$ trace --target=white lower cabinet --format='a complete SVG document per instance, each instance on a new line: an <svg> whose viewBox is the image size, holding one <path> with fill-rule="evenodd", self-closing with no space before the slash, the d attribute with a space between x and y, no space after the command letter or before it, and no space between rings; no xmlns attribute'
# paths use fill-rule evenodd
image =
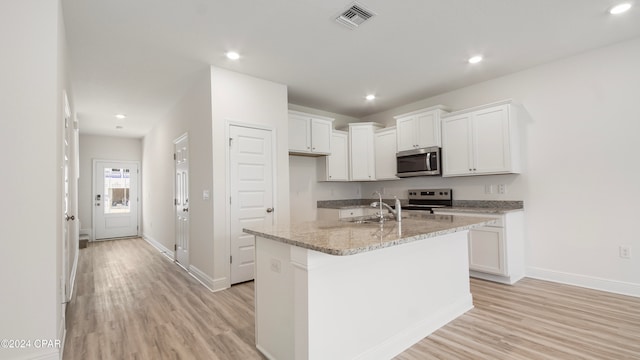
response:
<svg viewBox="0 0 640 360"><path fill-rule="evenodd" d="M472 229L469 234L469 268L472 270L499 275L506 275L504 244L504 228L498 227L487 227Z"/></svg>
<svg viewBox="0 0 640 360"><path fill-rule="evenodd" d="M524 262L524 211L516 211L498 215L482 213L455 213L444 211L433 210L435 214L495 218L497 223L469 230L469 262L470 276L487 280L509 284L513 284L525 276Z"/></svg>

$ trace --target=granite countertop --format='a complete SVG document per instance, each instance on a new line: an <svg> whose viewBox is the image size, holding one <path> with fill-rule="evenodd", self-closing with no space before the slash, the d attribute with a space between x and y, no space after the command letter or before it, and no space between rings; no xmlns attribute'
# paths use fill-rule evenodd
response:
<svg viewBox="0 0 640 360"><path fill-rule="evenodd" d="M403 214L403 218L401 224L392 219L381 224L377 223L356 223L348 221L318 221L287 225L267 226L259 228L244 228L244 232L254 235L297 246L333 255L351 255L426 239L494 223L496 219L453 215L433 215L420 212L408 212Z"/></svg>
<svg viewBox="0 0 640 360"><path fill-rule="evenodd" d="M433 210L438 212L463 213L467 212L472 213L503 214L515 211L522 211L524 208L523 201L503 201L481 200L453 200L453 207L438 208ZM369 208L372 201L378 201L374 199L350 199L348 200L331 200L317 201L317 208L343 209L347 209L364 207ZM393 205L393 200L383 199L391 206ZM407 204L408 200L401 200L403 206Z"/></svg>

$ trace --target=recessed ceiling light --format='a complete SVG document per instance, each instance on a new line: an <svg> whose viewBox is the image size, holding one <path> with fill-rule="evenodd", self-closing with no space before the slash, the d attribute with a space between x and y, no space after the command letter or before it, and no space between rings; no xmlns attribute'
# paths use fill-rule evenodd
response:
<svg viewBox="0 0 640 360"><path fill-rule="evenodd" d="M369 101L373 100L377 97L373 94L368 94L370 95L366 95L365 99Z"/></svg>
<svg viewBox="0 0 640 360"><path fill-rule="evenodd" d="M475 64L480 62L484 59L483 58L481 55L477 55L468 59L468 62L471 64Z"/></svg>
<svg viewBox="0 0 640 360"><path fill-rule="evenodd" d="M114 116L118 119L125 119L126 117L126 115L124 114L117 114Z"/></svg>
<svg viewBox="0 0 640 360"><path fill-rule="evenodd" d="M119 130L124 128L122 127L124 126L117 125L119 126L114 127Z"/></svg>
<svg viewBox="0 0 640 360"><path fill-rule="evenodd" d="M631 8L631 3L621 3L623 4L619 4L613 7L609 10L609 13L615 15L623 13L627 11Z"/></svg>
<svg viewBox="0 0 640 360"><path fill-rule="evenodd" d="M233 60L238 60L240 57L240 55L236 52L231 51L226 53L227 58Z"/></svg>

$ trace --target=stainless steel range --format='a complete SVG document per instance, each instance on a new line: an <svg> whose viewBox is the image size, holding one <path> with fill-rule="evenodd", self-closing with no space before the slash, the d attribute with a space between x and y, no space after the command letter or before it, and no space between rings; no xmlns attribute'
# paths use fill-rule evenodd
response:
<svg viewBox="0 0 640 360"><path fill-rule="evenodd" d="M452 207L452 189L414 189L412 190L408 190L408 204L402 207L403 210L417 210L426 211L433 213L433 208Z"/></svg>

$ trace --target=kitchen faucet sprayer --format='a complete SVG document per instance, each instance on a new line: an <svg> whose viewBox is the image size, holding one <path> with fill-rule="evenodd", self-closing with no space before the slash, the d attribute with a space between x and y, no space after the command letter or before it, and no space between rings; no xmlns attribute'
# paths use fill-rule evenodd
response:
<svg viewBox="0 0 640 360"><path fill-rule="evenodd" d="M380 208L379 214L380 222L384 222L383 206L387 208L397 222L401 222L401 204L399 199L394 195L395 203L395 210L390 206L382 201L382 194L377 191L372 194L379 196L379 201L371 203L371 207L375 208L378 207Z"/></svg>

